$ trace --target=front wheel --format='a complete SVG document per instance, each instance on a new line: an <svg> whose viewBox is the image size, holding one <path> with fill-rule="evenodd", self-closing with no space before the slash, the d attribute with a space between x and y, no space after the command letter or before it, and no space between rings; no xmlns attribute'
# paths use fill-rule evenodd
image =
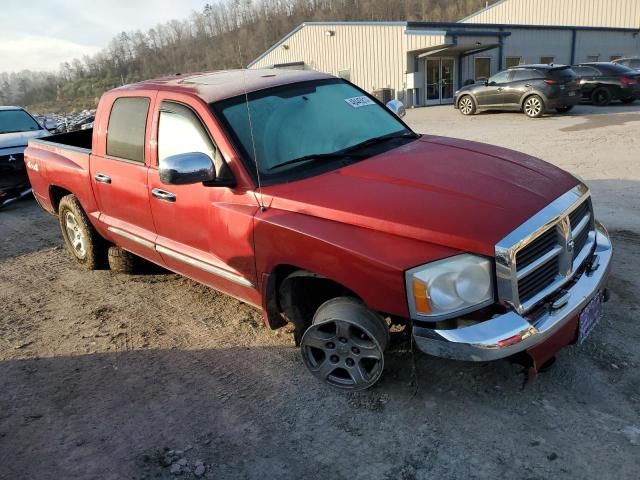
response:
<svg viewBox="0 0 640 480"><path fill-rule="evenodd" d="M334 387L352 391L362 390L370 387L377 382L382 374L384 366L384 351L389 339L388 328L383 318L356 299L348 297L338 297L323 303L318 309L314 317L312 326L307 329L301 340L301 350L304 363L312 374L317 378Z"/></svg>
<svg viewBox="0 0 640 480"><path fill-rule="evenodd" d="M458 103L458 107L460 111L463 115L472 115L476 113L477 108L474 99L469 95L465 95L460 99Z"/></svg>
<svg viewBox="0 0 640 480"><path fill-rule="evenodd" d="M574 106L570 105L568 106L557 107L556 110L559 113L566 113L572 110Z"/></svg>
<svg viewBox="0 0 640 480"><path fill-rule="evenodd" d="M79 264L89 270L94 270L104 266L106 258L106 246L104 241L91 224L77 199L74 195L67 195L61 199L58 210L59 222L64 240L67 248Z"/></svg>
<svg viewBox="0 0 640 480"><path fill-rule="evenodd" d="M532 95L526 99L523 105L523 110L526 115L531 118L538 118L542 116L545 112L545 105L543 100L540 96L536 95Z"/></svg>

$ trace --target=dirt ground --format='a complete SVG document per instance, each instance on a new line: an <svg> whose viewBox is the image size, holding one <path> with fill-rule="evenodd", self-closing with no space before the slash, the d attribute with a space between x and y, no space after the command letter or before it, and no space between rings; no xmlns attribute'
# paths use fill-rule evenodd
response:
<svg viewBox="0 0 640 480"><path fill-rule="evenodd" d="M521 367L508 362L464 363L433 358L408 351L389 352L383 379L370 391L351 394L329 389L306 372L288 332L265 330L258 311L174 274L130 276L81 270L64 251L55 218L48 216L32 201L19 202L0 213L0 479L123 479L194 478L198 459L207 479L470 479L479 478L538 479L637 479L640 466L640 279L637 274L640 269L640 106L614 106L604 109L581 108L571 115L532 120L516 114L484 114L465 119L449 106L410 111L407 121L419 131L468 138L503 145L545 158L582 176L592 187L600 218L611 226L616 252L605 318L584 344L563 350L553 368L524 388ZM174 476L169 465L183 458L190 473Z"/></svg>

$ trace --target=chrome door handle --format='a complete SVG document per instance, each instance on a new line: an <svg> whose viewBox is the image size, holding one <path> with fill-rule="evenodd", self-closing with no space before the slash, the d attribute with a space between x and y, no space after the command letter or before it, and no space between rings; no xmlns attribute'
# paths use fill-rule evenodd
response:
<svg viewBox="0 0 640 480"><path fill-rule="evenodd" d="M156 188L152 190L152 194L154 197L167 202L175 202L176 200L176 195L170 192Z"/></svg>
<svg viewBox="0 0 640 480"><path fill-rule="evenodd" d="M112 181L110 177L106 175L99 173L94 177L97 182L107 184L111 184Z"/></svg>

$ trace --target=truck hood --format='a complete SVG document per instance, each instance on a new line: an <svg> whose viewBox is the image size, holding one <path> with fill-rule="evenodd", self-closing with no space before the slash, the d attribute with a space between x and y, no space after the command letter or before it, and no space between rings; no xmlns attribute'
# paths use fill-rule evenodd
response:
<svg viewBox="0 0 640 480"><path fill-rule="evenodd" d="M29 131L9 133L0 133L0 155L3 149L18 147L26 147L29 140L46 136L51 134L46 130L38 130L34 131Z"/></svg>
<svg viewBox="0 0 640 480"><path fill-rule="evenodd" d="M548 204L578 184L578 180L567 172L529 155L490 145L444 137L424 136L419 139L368 159L331 172L291 183L264 188L265 201L269 207L322 218L493 257L496 243Z"/></svg>

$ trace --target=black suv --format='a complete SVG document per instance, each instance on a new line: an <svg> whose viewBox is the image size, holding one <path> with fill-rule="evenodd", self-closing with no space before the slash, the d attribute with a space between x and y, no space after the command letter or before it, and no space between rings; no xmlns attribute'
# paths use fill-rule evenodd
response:
<svg viewBox="0 0 640 480"><path fill-rule="evenodd" d="M497 73L484 82L466 86L456 92L454 98L454 105L463 115L471 115L480 110L509 110L522 111L528 116L534 118L542 117L547 110L554 109L560 113L567 112L580 102L579 86L576 80L576 76L570 66L549 64L551 65L522 65Z"/></svg>
<svg viewBox="0 0 640 480"><path fill-rule="evenodd" d="M608 62L594 62L592 63L583 63L573 67L578 78L581 89L582 98L593 103L593 105L600 106L606 106L613 100L619 100L624 103L631 103L635 100L640 98L640 72L620 64Z"/></svg>

